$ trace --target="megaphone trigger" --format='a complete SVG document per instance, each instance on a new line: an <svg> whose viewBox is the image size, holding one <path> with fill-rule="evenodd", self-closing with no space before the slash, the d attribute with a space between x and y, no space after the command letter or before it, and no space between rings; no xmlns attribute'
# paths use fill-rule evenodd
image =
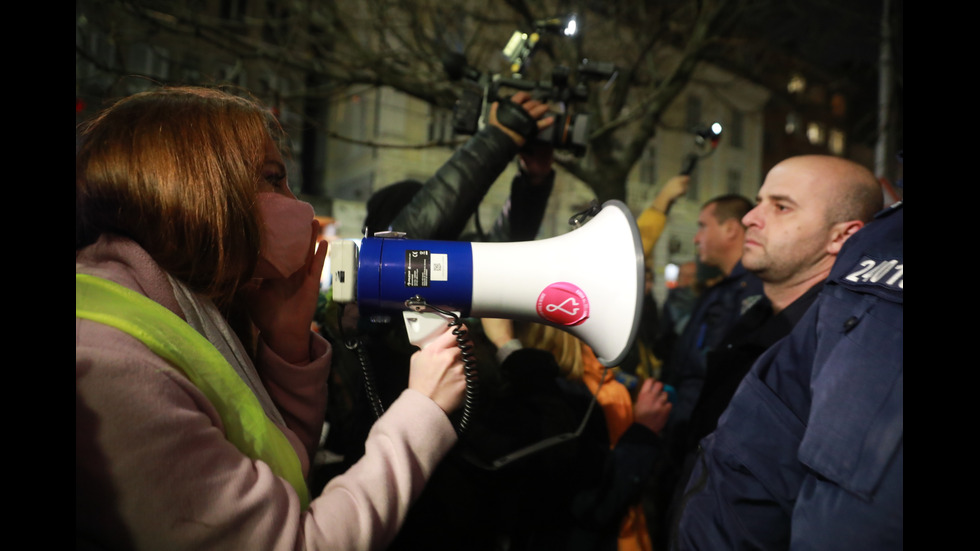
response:
<svg viewBox="0 0 980 551"><path fill-rule="evenodd" d="M458 322L461 312L450 312L428 304L424 298L419 295L415 295L404 302L409 310L403 311L403 319L405 323L409 341L413 345L423 348L427 345L438 335L440 330L444 330L448 325L452 325Z"/></svg>
<svg viewBox="0 0 980 551"><path fill-rule="evenodd" d="M447 327L447 317L442 314L430 312L403 311L403 317L408 335L409 342L418 347L423 348L427 345Z"/></svg>

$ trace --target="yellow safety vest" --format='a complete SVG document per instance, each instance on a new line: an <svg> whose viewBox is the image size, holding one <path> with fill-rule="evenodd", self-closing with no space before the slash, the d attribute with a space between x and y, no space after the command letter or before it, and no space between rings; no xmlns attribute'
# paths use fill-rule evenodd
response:
<svg viewBox="0 0 980 551"><path fill-rule="evenodd" d="M203 336L173 312L139 293L104 278L76 273L76 317L95 321L121 330L140 340L152 351L178 369L204 394L217 410L224 425L226 437L245 455L268 464L275 473L289 482L297 492L304 510L309 503L309 494L295 450L283 433L268 417L254 394L220 352Z"/></svg>

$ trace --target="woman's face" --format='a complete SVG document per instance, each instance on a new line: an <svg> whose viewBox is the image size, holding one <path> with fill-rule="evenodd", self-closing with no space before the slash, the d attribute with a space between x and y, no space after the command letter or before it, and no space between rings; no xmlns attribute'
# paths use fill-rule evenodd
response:
<svg viewBox="0 0 980 551"><path fill-rule="evenodd" d="M266 141L265 155L259 185L259 192L275 192L290 198L296 199L288 185L287 172L281 154L271 137Z"/></svg>

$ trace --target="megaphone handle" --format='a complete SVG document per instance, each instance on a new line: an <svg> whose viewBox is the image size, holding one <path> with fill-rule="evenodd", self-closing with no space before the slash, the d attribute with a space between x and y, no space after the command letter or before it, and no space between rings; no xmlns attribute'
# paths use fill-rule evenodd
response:
<svg viewBox="0 0 980 551"><path fill-rule="evenodd" d="M446 328L448 321L453 319L438 313L429 311L422 312L410 311L403 311L403 316L409 341L420 348L423 348L431 342L440 332Z"/></svg>
<svg viewBox="0 0 980 551"><path fill-rule="evenodd" d="M427 311L420 312L412 310L402 312L409 340L413 344L422 348L430 344L447 325L459 325L459 313ZM472 417L478 391L478 375L476 370L475 359L471 351L472 344L465 344L466 331L456 327L453 332L457 337L457 342L462 352L466 382L466 390L463 406L458 421L454 422L454 427L458 434L462 434L467 428Z"/></svg>

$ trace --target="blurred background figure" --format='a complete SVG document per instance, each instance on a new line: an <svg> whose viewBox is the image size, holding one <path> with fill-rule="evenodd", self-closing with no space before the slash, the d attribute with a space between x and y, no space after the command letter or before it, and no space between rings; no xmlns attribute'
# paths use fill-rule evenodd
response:
<svg viewBox="0 0 980 551"><path fill-rule="evenodd" d="M485 418L473 435L474 445L482 457L521 456L514 450L540 449L491 474L491 480L502 481L514 479L518 487L503 485L516 494L505 500L508 549L600 549L651 550L651 545L640 500L643 484L661 447L659 436L671 408L661 383L648 378L636 392L635 402L629 390L614 378L615 368L601 366L590 347L572 335L554 327L540 324L520 323L516 328L510 320L482 319L483 329L500 351L503 382Z"/></svg>
<svg viewBox="0 0 980 551"><path fill-rule="evenodd" d="M655 343L654 351L663 362L669 361L670 352L673 348L679 335L683 332L700 292L696 286L697 270L697 262L689 261L679 265L675 286L669 289L663 305L660 320L660 326Z"/></svg>
<svg viewBox="0 0 980 551"><path fill-rule="evenodd" d="M645 268L645 282L639 332L627 356L621 363L619 367L620 380L635 392L645 378L659 378L662 362L656 351L658 335L662 332L661 307L657 303L654 291L656 268L653 261L653 249L663 233L667 222L667 217L673 203L687 192L690 176L678 175L664 183L651 203L637 218L636 223L641 238Z"/></svg>

